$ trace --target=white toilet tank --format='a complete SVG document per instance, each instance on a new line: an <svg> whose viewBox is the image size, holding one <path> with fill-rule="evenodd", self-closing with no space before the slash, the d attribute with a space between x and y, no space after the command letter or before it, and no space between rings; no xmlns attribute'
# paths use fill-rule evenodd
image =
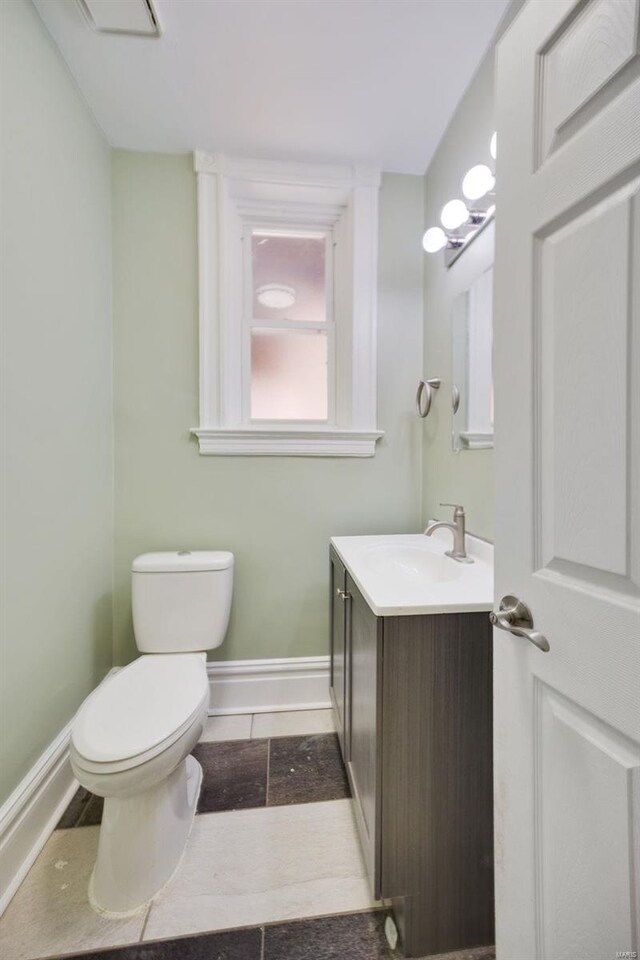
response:
<svg viewBox="0 0 640 960"><path fill-rule="evenodd" d="M232 598L234 557L232 553L224 551L181 551L143 554L134 559L132 566L132 610L136 645L142 653L176 653L208 650L217 647L223 642L228 626Z"/></svg>

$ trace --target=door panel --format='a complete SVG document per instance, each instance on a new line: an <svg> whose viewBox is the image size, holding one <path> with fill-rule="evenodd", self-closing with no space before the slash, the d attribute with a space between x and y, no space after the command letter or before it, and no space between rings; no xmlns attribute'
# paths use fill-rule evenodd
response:
<svg viewBox="0 0 640 960"><path fill-rule="evenodd" d="M640 747L543 683L535 683L538 782L536 819L539 826L541 897L538 930L542 956L570 960L598 960L611 955L611 944L633 942L635 922L640 912L640 890L629 883L638 869L638 851L634 843L634 824L640 823ZM587 877L602 878L602 883L581 883Z"/></svg>
<svg viewBox="0 0 640 960"><path fill-rule="evenodd" d="M551 649L545 654L524 639L496 630L494 638L494 730L497 960L557 960L581 957L603 958L639 948L640 861L637 820L640 809L640 557L640 225L640 74L638 52L639 0L529 0L499 43L496 64L498 142L494 333L496 516L496 600L510 593L526 603Z"/></svg>
<svg viewBox="0 0 640 960"><path fill-rule="evenodd" d="M639 186L638 180L617 191L538 242L538 278L533 300L538 299L536 349L539 360L534 387L538 402L536 412L537 451L535 503L539 513L533 520L542 539L536 566L553 567L578 578L630 590L630 548L639 549L631 521L632 501L639 493L631 482L630 437L624 427L631 402L631 379L638 375L626 365L631 345L632 303L637 302L639 277L633 272L633 233L637 235Z"/></svg>
<svg viewBox="0 0 640 960"><path fill-rule="evenodd" d="M638 75L638 31L636 0L593 0L572 7L541 52L538 61L540 106L539 149L539 162L566 142L611 98L620 92L620 88Z"/></svg>

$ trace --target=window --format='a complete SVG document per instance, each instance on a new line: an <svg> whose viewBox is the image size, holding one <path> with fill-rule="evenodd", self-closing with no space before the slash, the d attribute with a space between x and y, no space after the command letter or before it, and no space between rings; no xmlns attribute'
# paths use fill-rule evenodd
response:
<svg viewBox="0 0 640 960"><path fill-rule="evenodd" d="M377 198L380 173L368 169L263 163L196 153L195 166L198 178L198 211L200 291L200 426L193 429L203 454L242 454L352 456L373 456L380 433L376 428L376 379Z"/></svg>
<svg viewBox="0 0 640 960"><path fill-rule="evenodd" d="M247 399L250 421L311 421L329 423L333 418L330 384L334 376L334 323L328 307L332 303L331 272L333 253L331 232L291 231L254 227L247 232L244 247L249 295L244 299L250 313L245 318L245 349L250 351L249 395Z"/></svg>

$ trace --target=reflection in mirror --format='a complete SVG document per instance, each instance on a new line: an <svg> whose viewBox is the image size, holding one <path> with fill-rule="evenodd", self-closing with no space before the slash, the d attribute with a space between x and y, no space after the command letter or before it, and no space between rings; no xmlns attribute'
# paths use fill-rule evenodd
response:
<svg viewBox="0 0 640 960"><path fill-rule="evenodd" d="M478 277L469 288L457 297L453 306L452 328L453 432L453 449L458 451L493 447L492 320L493 267Z"/></svg>

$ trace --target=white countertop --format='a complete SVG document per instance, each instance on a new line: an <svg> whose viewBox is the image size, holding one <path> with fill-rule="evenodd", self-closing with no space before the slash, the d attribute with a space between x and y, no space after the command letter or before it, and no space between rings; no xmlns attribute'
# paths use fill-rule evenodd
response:
<svg viewBox="0 0 640 960"><path fill-rule="evenodd" d="M444 551L452 548L452 536L448 530L438 530L430 537L420 534L338 537L331 538L331 543L373 612L378 616L394 616L483 611L491 610L493 605L493 545L467 534L467 554L475 560L472 564L460 563L446 556Z"/></svg>

